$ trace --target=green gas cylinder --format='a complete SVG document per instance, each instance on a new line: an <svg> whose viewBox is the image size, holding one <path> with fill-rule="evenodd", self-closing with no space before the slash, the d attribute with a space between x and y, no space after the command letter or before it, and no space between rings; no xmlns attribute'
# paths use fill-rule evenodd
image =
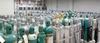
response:
<svg viewBox="0 0 100 43"><path fill-rule="evenodd" d="M84 22L82 16L83 15L80 15L81 27L84 28Z"/></svg>
<svg viewBox="0 0 100 43"><path fill-rule="evenodd" d="M50 33L52 37L52 35L54 30L53 29L50 23L50 21L46 21L45 25L46 23L45 31L44 31L47 36L48 36L48 33L50 36Z"/></svg>
<svg viewBox="0 0 100 43"><path fill-rule="evenodd" d="M53 43L53 33L54 31L51 25L50 21L46 21L45 25L46 24L45 30L46 38L46 43Z"/></svg>
<svg viewBox="0 0 100 43"><path fill-rule="evenodd" d="M71 10L67 11L68 13L68 18L71 18L73 16L73 12Z"/></svg>
<svg viewBox="0 0 100 43"><path fill-rule="evenodd" d="M68 18L64 18L66 19L63 19L62 23L64 26L68 26L69 19Z"/></svg>
<svg viewBox="0 0 100 43"><path fill-rule="evenodd" d="M87 41L88 41L88 36L89 24L89 20L87 15L84 20L84 40Z"/></svg>
<svg viewBox="0 0 100 43"><path fill-rule="evenodd" d="M3 25L3 21L0 20L0 42L3 43L5 42L4 36Z"/></svg>
<svg viewBox="0 0 100 43"><path fill-rule="evenodd" d="M66 11L68 12L66 19L65 17L65 25L67 26L73 24L73 19L71 18L75 16L73 15L74 13L70 11Z"/></svg>
<svg viewBox="0 0 100 43"><path fill-rule="evenodd" d="M18 29L17 38L17 42L20 43L18 42L23 43L24 43L24 39L23 36L25 32L24 28L23 27L19 27Z"/></svg>
<svg viewBox="0 0 100 43"><path fill-rule="evenodd" d="M8 24L11 24L12 28L14 27L14 21L10 20L9 19Z"/></svg>
<svg viewBox="0 0 100 43"><path fill-rule="evenodd" d="M0 34L2 37L4 33L3 28L3 21L0 20Z"/></svg>
<svg viewBox="0 0 100 43"><path fill-rule="evenodd" d="M41 26L39 26L39 30L38 39L38 43L45 43L46 36L44 30L43 32L43 27Z"/></svg>
<svg viewBox="0 0 100 43"><path fill-rule="evenodd" d="M37 43L37 35L35 34L34 27L32 25L29 29L28 39L28 43Z"/></svg>
<svg viewBox="0 0 100 43"><path fill-rule="evenodd" d="M12 33L13 29L11 25L7 23L5 25L6 32L5 43L16 43L17 41L16 36L13 34Z"/></svg>
<svg viewBox="0 0 100 43"><path fill-rule="evenodd" d="M0 21L0 31L2 31L3 25L3 21Z"/></svg>
<svg viewBox="0 0 100 43"><path fill-rule="evenodd" d="M19 27L21 28L18 28L18 35L22 37L24 35L25 31L23 27Z"/></svg>
<svg viewBox="0 0 100 43"><path fill-rule="evenodd" d="M66 21L67 19L66 18L68 17L66 16L67 14L63 17L62 24L62 25L66 26Z"/></svg>
<svg viewBox="0 0 100 43"><path fill-rule="evenodd" d="M84 34L84 17L83 19L81 14L79 19L80 19L82 29L81 30L81 37L83 40Z"/></svg>

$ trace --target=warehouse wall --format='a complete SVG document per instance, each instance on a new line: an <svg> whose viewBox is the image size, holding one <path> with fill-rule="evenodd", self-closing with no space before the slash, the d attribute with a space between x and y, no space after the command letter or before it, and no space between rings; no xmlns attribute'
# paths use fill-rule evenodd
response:
<svg viewBox="0 0 100 43"><path fill-rule="evenodd" d="M57 5L56 2L57 4L56 0L46 0L47 2L46 1L47 7L47 9L52 9L56 10L57 9L56 6Z"/></svg>
<svg viewBox="0 0 100 43"><path fill-rule="evenodd" d="M86 11L84 12L88 11L95 12L100 12L100 0L74 0L74 10L79 11Z"/></svg>
<svg viewBox="0 0 100 43"><path fill-rule="evenodd" d="M48 9L59 10L67 10L72 9L72 0L47 0L47 7Z"/></svg>
<svg viewBox="0 0 100 43"><path fill-rule="evenodd" d="M77 11L81 11L88 12L86 11L93 12L100 12L100 0L58 0L58 1L57 3L57 0L47 0L47 7L48 9L52 9L57 10L55 9L62 10L66 10L73 9ZM58 7L57 4L58 3ZM73 3L74 3L74 4L73 5Z"/></svg>
<svg viewBox="0 0 100 43"><path fill-rule="evenodd" d="M14 0L0 0L0 15L13 15L14 13Z"/></svg>
<svg viewBox="0 0 100 43"><path fill-rule="evenodd" d="M58 10L68 10L72 9L72 0L58 0Z"/></svg>

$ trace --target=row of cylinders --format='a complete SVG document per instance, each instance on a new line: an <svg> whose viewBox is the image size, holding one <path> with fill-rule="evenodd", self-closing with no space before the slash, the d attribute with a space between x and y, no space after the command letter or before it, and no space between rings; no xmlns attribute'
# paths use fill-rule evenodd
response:
<svg viewBox="0 0 100 43"><path fill-rule="evenodd" d="M14 24L11 24L7 22L3 24L3 22L0 22L0 28L1 26L0 35L0 43L54 43L53 42L53 39L52 41L52 42L47 40L51 40L47 37L52 37L52 40L53 38L52 36L54 35L52 34L53 32L52 28L49 23L51 22L46 22L46 27L40 26L38 27L39 31L38 29L39 33L35 32L34 30L35 30L34 26L30 25L32 26L30 26L28 31L29 31L27 35L25 32L25 27L21 26L17 29L19 30L15 30L17 31L17 33L13 31L14 29ZM5 28L2 28L3 27ZM51 29L51 30L50 31L50 29Z"/></svg>

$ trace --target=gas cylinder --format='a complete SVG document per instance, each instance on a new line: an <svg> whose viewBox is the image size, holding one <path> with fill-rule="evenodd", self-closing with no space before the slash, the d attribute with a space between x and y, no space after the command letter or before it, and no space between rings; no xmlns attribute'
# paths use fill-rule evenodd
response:
<svg viewBox="0 0 100 43"><path fill-rule="evenodd" d="M69 23L67 24L72 25L73 23L73 18L72 20L73 14L74 13L70 10L66 12L68 12L68 17L69 21L68 19Z"/></svg>
<svg viewBox="0 0 100 43"><path fill-rule="evenodd" d="M12 28L14 27L14 21L12 20L10 20L6 23L11 24Z"/></svg>
<svg viewBox="0 0 100 43"><path fill-rule="evenodd" d="M73 21L71 17L72 17L70 14L66 16L65 15L62 21L62 25L67 26L73 24Z"/></svg>
<svg viewBox="0 0 100 43"><path fill-rule="evenodd" d="M82 29L84 26L84 20L83 22L84 18L82 18L82 14L81 16L80 14L80 18Z"/></svg>
<svg viewBox="0 0 100 43"><path fill-rule="evenodd" d="M60 14L59 21L62 22L64 15L64 13L62 11Z"/></svg>
<svg viewBox="0 0 100 43"><path fill-rule="evenodd" d="M6 31L5 43L17 43L17 39L15 34L12 34L13 29L11 25L7 23L6 22L4 29L5 27ZM9 39L10 39L10 40L9 41Z"/></svg>
<svg viewBox="0 0 100 43"><path fill-rule="evenodd" d="M81 39L83 39L84 36L84 18L83 19L81 14L79 19L81 23L81 27L82 29L81 29ZM83 40L82 41L83 41Z"/></svg>
<svg viewBox="0 0 100 43"><path fill-rule="evenodd" d="M97 27L97 21L95 17L92 19L92 43L95 43L95 38L94 40L95 36L94 38L95 34L95 31Z"/></svg>
<svg viewBox="0 0 100 43"><path fill-rule="evenodd" d="M0 20L0 33L3 33L3 21Z"/></svg>
<svg viewBox="0 0 100 43"><path fill-rule="evenodd" d="M100 18L98 18L98 34L97 43L100 43Z"/></svg>
<svg viewBox="0 0 100 43"><path fill-rule="evenodd" d="M0 21L0 42L3 43L5 42L4 36L3 27L3 21Z"/></svg>
<svg viewBox="0 0 100 43"><path fill-rule="evenodd" d="M89 30L88 32L89 28L89 20L87 15L84 20L84 40L87 41L88 41L88 34Z"/></svg>
<svg viewBox="0 0 100 43"><path fill-rule="evenodd" d="M26 34L25 35L25 31L24 27L19 27L18 30L17 36L18 35L17 39L18 37L17 42L20 43L28 43L28 38Z"/></svg>
<svg viewBox="0 0 100 43"><path fill-rule="evenodd" d="M46 43L53 43L53 30L54 32L52 25L51 27L50 21L46 21L45 25L46 23L45 31L44 29L46 36Z"/></svg>
<svg viewBox="0 0 100 43"><path fill-rule="evenodd" d="M69 19L68 21L68 19L65 15L62 21L62 25L67 26L68 26Z"/></svg>
<svg viewBox="0 0 100 43"><path fill-rule="evenodd" d="M28 39L28 43L37 43L37 35L35 34L34 27L32 25L29 29Z"/></svg>
<svg viewBox="0 0 100 43"><path fill-rule="evenodd" d="M10 20L6 22L11 25L12 25L13 31L13 33L14 31L16 35L17 34L17 30L16 32L17 28L16 23L15 24L14 20Z"/></svg>
<svg viewBox="0 0 100 43"><path fill-rule="evenodd" d="M3 21L0 21L0 35L2 36L4 34L3 27Z"/></svg>
<svg viewBox="0 0 100 43"><path fill-rule="evenodd" d="M46 43L45 40L46 42L45 38L46 40L46 35L44 31L43 32L43 27L41 26L39 26L39 33L37 39L37 43Z"/></svg>

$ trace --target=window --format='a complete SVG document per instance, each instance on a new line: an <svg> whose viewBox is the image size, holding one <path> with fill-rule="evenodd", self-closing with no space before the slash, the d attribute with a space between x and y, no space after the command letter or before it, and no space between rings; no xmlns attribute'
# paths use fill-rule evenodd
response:
<svg viewBox="0 0 100 43"><path fill-rule="evenodd" d="M22 7L19 7L19 10L22 10Z"/></svg>
<svg viewBox="0 0 100 43"><path fill-rule="evenodd" d="M30 7L28 7L28 10L30 10Z"/></svg>
<svg viewBox="0 0 100 43"><path fill-rule="evenodd" d="M26 10L25 6L23 10Z"/></svg>
<svg viewBox="0 0 100 43"><path fill-rule="evenodd" d="M35 10L37 10L37 7L35 7Z"/></svg>

